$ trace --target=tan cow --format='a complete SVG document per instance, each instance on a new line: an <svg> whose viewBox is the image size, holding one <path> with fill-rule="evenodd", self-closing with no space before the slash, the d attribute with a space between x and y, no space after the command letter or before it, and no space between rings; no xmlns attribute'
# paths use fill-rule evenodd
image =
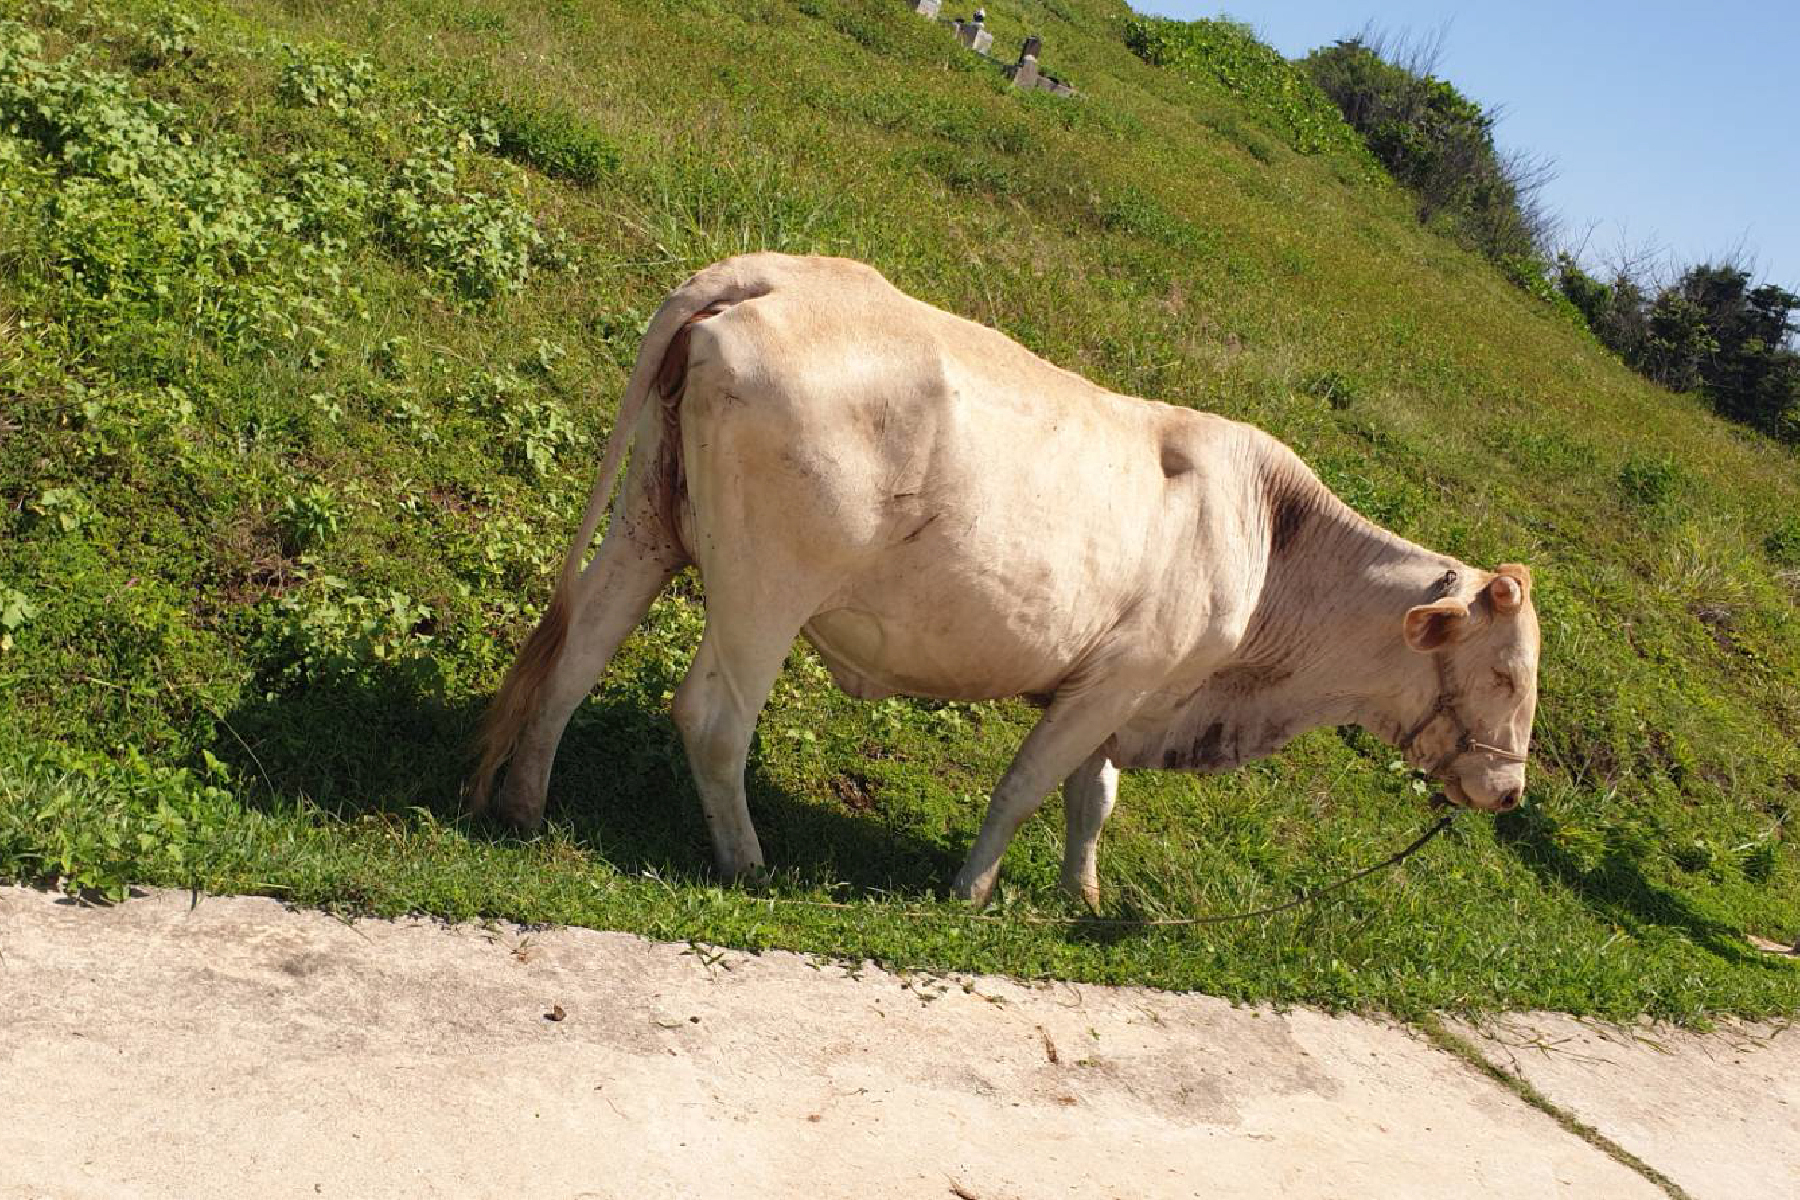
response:
<svg viewBox="0 0 1800 1200"><path fill-rule="evenodd" d="M1525 567L1476 570L1376 527L1335 498L1289 449L1255 428L1215 416L1114 394L1040 359L1002 335L904 295L870 267L839 259L752 255L709 266L672 293L650 322L583 520L550 604L490 710L471 798L484 811L496 769L511 761L492 810L522 828L540 823L554 751L569 717L670 576L692 562L705 579L706 632L673 704L724 875L763 864L745 802L744 771L754 723L797 633L811 641L842 688L856 697L1033 698L1045 709L996 789L955 892L985 903L1009 838L1060 781L1068 803L1063 886L1096 903L1095 843L1115 800L1119 767L1219 771L1271 753L1308 728L1354 722L1397 745L1462 804L1502 811L1519 803L1535 702L1539 635ZM606 535L589 566L582 567L629 445L636 447Z"/></svg>

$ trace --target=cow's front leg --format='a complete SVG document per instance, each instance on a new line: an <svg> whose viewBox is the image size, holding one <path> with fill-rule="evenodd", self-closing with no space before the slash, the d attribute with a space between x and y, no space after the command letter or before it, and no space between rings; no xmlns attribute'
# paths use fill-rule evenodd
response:
<svg viewBox="0 0 1800 1200"><path fill-rule="evenodd" d="M977 840L953 884L953 894L980 907L990 899L1004 851L1019 827L1041 804L1055 785L1073 773L1126 721L1139 702L1139 693L1097 695L1092 690L1081 695L1059 695L1029 734L993 794Z"/></svg>
<svg viewBox="0 0 1800 1200"><path fill-rule="evenodd" d="M1119 772L1103 752L1095 752L1063 782L1065 815L1065 850L1060 885L1073 898L1097 910L1099 906L1099 890L1097 874L1097 843L1099 835L1116 802Z"/></svg>

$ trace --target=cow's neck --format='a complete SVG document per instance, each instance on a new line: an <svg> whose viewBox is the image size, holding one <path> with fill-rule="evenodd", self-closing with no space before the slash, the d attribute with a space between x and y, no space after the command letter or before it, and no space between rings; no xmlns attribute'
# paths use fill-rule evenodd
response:
<svg viewBox="0 0 1800 1200"><path fill-rule="evenodd" d="M1413 544L1369 522L1332 494L1282 447L1271 452L1248 502L1267 506L1269 547L1260 600L1235 654L1184 703L1168 729L1150 764L1218 772L1272 753L1291 738L1319 726L1357 724L1393 743L1432 700L1437 681L1428 657L1408 650L1402 640L1403 616L1409 607L1457 592L1471 576L1467 566Z"/></svg>

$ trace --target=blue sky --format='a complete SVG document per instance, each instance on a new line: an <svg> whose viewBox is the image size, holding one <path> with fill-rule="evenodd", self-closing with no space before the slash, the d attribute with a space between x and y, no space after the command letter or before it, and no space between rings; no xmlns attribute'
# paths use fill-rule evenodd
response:
<svg viewBox="0 0 1800 1200"><path fill-rule="evenodd" d="M1564 238L1588 241L1587 260L1601 263L1624 243L1637 248L1652 241L1681 264L1745 249L1757 276L1800 292L1800 1L1776 0L1672 3L1668 0L1510 0L1506 3L1448 0L1364 0L1362 6L1322 0L1258 3L1242 0L1227 7L1190 0L1134 0L1139 10L1187 19L1227 14L1256 28L1264 39L1289 58L1353 33L1369 21L1393 32L1446 33L1438 74L1481 103L1505 108L1496 136L1503 147L1546 153L1556 160L1558 176L1544 194L1564 222Z"/></svg>

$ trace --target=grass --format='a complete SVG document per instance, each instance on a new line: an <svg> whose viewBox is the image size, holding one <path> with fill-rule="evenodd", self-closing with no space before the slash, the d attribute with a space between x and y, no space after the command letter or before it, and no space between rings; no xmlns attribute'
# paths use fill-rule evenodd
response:
<svg viewBox="0 0 1800 1200"><path fill-rule="evenodd" d="M1799 929L1800 631L1790 542L1800 491L1793 454L1636 379L1567 318L1417 222L1352 141L1307 137L1238 75L1150 66L1125 45L1126 9L1102 0L989 6L1001 49L1036 31L1082 99L1019 94L941 30L882 0L314 4L0 1L0 874L118 895L132 882L256 892L359 911L564 922L937 967L1200 989L1227 996L1409 1012L1533 1007L1690 1021L1800 1009L1800 970L1745 943ZM549 833L523 842L458 817L468 733L546 595L647 314L691 268L754 248L846 254L1106 385L1252 420L1292 443L1352 505L1410 537L1477 563L1531 562L1546 636L1533 787L1524 810L1497 820L1469 817L1407 865L1299 912L1244 926L1132 930L972 919L942 895L1030 713L1014 706L848 701L798 646L759 727L750 806L775 873L760 889L720 889L666 702L698 640L699 582L678 580L575 718L557 766ZM1385 856L1423 823L1421 797L1385 747L1351 730L1312 733L1278 758L1217 779L1134 773L1101 847L1108 916L1181 917L1269 904ZM1000 915L1073 917L1055 888L1062 825L1053 800L1007 855ZM1233 42L1247 70L1276 68Z"/></svg>

